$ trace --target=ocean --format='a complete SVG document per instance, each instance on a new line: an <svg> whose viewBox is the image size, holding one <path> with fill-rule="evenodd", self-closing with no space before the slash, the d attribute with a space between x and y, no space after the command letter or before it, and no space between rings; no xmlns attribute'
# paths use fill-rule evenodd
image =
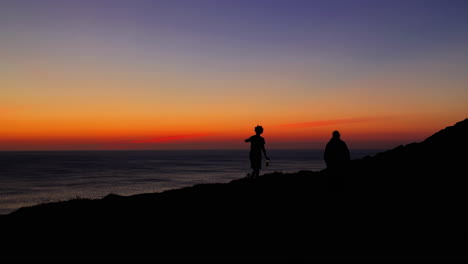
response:
<svg viewBox="0 0 468 264"><path fill-rule="evenodd" d="M149 151L17 151L0 152L0 214L7 214L21 207L35 205L40 203L62 201L80 197L94 199L103 197L111 193L121 195L131 195L140 193L157 192L204 183L226 183L233 180L245 177L247 173L251 173L248 150L154 150ZM270 165L262 168L261 175L273 172L296 172L302 170L318 171L324 169L323 150L269 150ZM354 150L350 152L353 159L375 154L381 150Z"/></svg>

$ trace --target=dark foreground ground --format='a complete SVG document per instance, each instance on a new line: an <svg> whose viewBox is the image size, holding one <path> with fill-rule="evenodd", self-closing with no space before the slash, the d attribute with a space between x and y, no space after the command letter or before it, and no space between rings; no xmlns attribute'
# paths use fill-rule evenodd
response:
<svg viewBox="0 0 468 264"><path fill-rule="evenodd" d="M57 260L61 261L116 260L201 260L205 261L290 260L372 260L387 261L410 260L468 261L468 219L466 215L468 196L467 149L468 119L441 131L422 142L399 147L375 156L353 161L346 171L345 192L330 192L326 181L327 171L314 172L304 171L292 174L273 174L265 175L256 180L239 179L226 184L206 184L158 193L136 195L126 197L111 195L99 200L80 199L25 208L0 218L1 249L0 260Z"/></svg>

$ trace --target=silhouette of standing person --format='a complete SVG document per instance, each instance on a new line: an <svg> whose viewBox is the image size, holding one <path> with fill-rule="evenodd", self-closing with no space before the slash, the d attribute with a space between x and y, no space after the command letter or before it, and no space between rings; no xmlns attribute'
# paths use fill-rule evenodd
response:
<svg viewBox="0 0 468 264"><path fill-rule="evenodd" d="M263 154L268 161L269 159L266 153L265 146L265 140L264 138L260 136L263 132L263 127L257 125L254 130L256 134L245 140L245 142L250 142L251 144L250 153L249 158L250 156L251 167L253 170L251 176L250 174L250 178L254 179L258 177L260 172L261 166L262 156L262 152Z"/></svg>
<svg viewBox="0 0 468 264"><path fill-rule="evenodd" d="M327 167L327 177L329 189L331 190L344 191L344 174L347 166L350 160L350 153L348 148L345 142L340 139L340 134L337 130L332 133L332 137L326 146L324 154L324 159L326 163Z"/></svg>

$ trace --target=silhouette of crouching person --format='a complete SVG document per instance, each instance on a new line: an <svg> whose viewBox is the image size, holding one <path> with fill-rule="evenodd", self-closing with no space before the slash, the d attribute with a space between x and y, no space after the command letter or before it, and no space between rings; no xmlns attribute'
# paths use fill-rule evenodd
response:
<svg viewBox="0 0 468 264"><path fill-rule="evenodd" d="M327 177L328 189L332 191L344 191L345 180L345 174L347 170L350 160L350 153L348 148L345 142L340 138L340 134L337 130L332 133L332 137L326 146L324 154L324 159L327 166Z"/></svg>
<svg viewBox="0 0 468 264"><path fill-rule="evenodd" d="M262 158L262 154L264 155L267 160L269 160L269 159L266 153L265 146L265 140L264 138L260 136L263 132L263 127L257 125L254 130L256 134L245 140L245 142L250 142L251 144L250 153L249 155L251 164L251 168L253 169L252 173L250 176L251 179L255 179L255 178L259 177L261 166Z"/></svg>

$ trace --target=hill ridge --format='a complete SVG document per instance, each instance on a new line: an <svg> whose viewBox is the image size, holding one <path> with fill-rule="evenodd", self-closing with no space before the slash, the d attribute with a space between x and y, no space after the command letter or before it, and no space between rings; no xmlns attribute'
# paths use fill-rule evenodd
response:
<svg viewBox="0 0 468 264"><path fill-rule="evenodd" d="M405 145L375 155L352 161L347 173L349 181L345 192L329 192L326 185L327 171L300 171L296 173L274 173L262 176L255 180L239 179L226 183L200 184L189 187L162 192L122 196L112 194L97 200L79 199L24 208L0 218L0 229L4 241L2 258L29 259L33 257L51 258L94 257L118 259L123 257L179 260L194 259L309 259L318 260L329 259L405 259L460 258L468 260L468 235L464 211L468 200L465 194L468 185L466 167L467 153L442 152L448 150L467 149L468 118L453 126L445 128L422 142Z"/></svg>

